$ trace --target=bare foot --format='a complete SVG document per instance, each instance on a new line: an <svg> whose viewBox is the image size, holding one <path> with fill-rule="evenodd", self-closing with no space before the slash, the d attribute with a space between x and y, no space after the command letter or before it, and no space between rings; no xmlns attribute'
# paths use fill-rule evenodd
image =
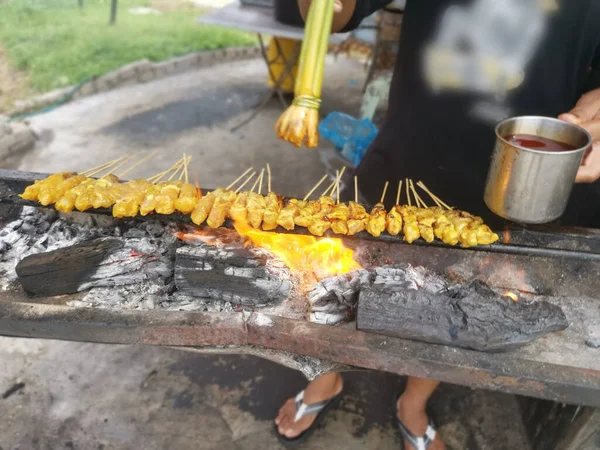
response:
<svg viewBox="0 0 600 450"><path fill-rule="evenodd" d="M400 396L397 403L398 418L411 433L417 437L424 436L426 430L429 423L429 418L422 405L414 405L409 401ZM446 448L438 433L428 450L446 450ZM404 448L407 450L416 450L408 441L404 440Z"/></svg>
<svg viewBox="0 0 600 450"><path fill-rule="evenodd" d="M289 439L293 439L302 433L310 427L318 415L314 414L303 417L296 422L294 420L296 413L296 409L295 398L290 398L284 404L280 410L274 424L278 425L278 432L283 436ZM308 405L328 400L339 394L343 388L343 379L339 373L330 373L317 378L309 383L304 392L304 403Z"/></svg>

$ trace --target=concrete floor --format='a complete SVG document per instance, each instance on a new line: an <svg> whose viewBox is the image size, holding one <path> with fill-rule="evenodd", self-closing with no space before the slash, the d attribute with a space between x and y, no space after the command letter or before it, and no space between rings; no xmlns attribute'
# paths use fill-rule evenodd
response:
<svg viewBox="0 0 600 450"><path fill-rule="evenodd" d="M182 350L0 338L0 450L59 449L130 449L273 450L282 448L272 434L272 417L284 399L295 394L306 383L300 374L253 357L203 355ZM183 151L194 156L192 167L202 185L211 187L224 185L250 165L258 167L269 161L274 172L273 189L289 195L301 195L327 170L332 152L297 149L277 140L272 127L282 108L274 99L252 123L234 134L228 129L240 122L265 93L265 68L259 60L220 66L86 98L30 120L43 142L14 166L24 170L44 171L77 170L126 154L158 150L159 156L131 176L147 176L169 166ZM391 399L404 383L400 377L372 372L348 374L346 395L340 407L330 414L322 427L303 449L400 449L392 423ZM445 385L434 396L432 403L441 433L451 449L527 449L514 396ZM359 64L341 59L337 65L328 65L324 98L324 111L339 110L357 113L364 73ZM4 399L1 394L21 382L23 387Z"/></svg>

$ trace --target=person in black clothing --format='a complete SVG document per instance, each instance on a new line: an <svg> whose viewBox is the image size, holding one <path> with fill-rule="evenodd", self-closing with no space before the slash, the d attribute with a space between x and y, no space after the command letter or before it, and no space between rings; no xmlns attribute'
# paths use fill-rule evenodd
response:
<svg viewBox="0 0 600 450"><path fill-rule="evenodd" d="M494 219L483 202L483 190L495 139L494 126L504 118L521 115L539 115L556 117L582 126L592 135L595 145L582 163L567 211L561 221L567 225L600 227L600 95L600 0L408 0L404 14L398 57L390 90L388 112L378 135L356 171L362 197L367 203L376 204L386 180L393 185L403 178L422 179L432 191L440 193L446 203L482 216L487 222ZM277 433L283 442L296 442L308 436L318 415L323 414L342 391L343 381L340 374L327 374L311 382L304 391L284 404L275 420ZM445 448L425 411L427 401L438 385L437 381L409 377L406 389L397 401L397 414L405 448L419 450ZM392 0L336 0L333 32L348 31L357 27L364 18L388 4ZM302 14L306 14L310 0L298 0Z"/></svg>

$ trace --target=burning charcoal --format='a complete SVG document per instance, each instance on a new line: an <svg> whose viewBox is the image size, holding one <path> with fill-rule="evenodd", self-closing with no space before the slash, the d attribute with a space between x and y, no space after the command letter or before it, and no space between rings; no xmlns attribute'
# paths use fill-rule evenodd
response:
<svg viewBox="0 0 600 450"><path fill-rule="evenodd" d="M153 222L148 222L144 224L144 226L147 232L154 237L159 237L163 235L165 230L163 225L157 222L151 221Z"/></svg>
<svg viewBox="0 0 600 450"><path fill-rule="evenodd" d="M175 282L179 292L197 298L207 298L229 302L246 306L262 306L287 299L292 291L291 276L288 270L278 269L266 263L275 258L271 255L268 260L265 255L245 247L241 243L224 245L212 245L196 241L192 243L186 243L177 249L175 264Z"/></svg>
<svg viewBox="0 0 600 450"><path fill-rule="evenodd" d="M137 239L146 237L146 233L144 230L136 228L132 228L122 234L122 237L126 239L139 238Z"/></svg>
<svg viewBox="0 0 600 450"><path fill-rule="evenodd" d="M530 302L522 301L516 302L496 294L484 284L478 282L456 287L434 293L429 292L426 286L418 290L410 289L392 291L377 285L362 290L359 297L357 319L357 328L364 331L435 343L483 351L504 350L523 345L551 332L565 329L569 325L561 308L545 301Z"/></svg>

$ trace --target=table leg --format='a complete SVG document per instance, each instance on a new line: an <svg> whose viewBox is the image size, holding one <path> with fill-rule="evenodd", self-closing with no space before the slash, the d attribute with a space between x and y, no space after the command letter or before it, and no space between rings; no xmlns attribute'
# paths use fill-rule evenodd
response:
<svg viewBox="0 0 600 450"><path fill-rule="evenodd" d="M251 115L240 123L230 129L231 132L237 131L251 121L261 112L275 93L277 95L285 111L288 105L280 88L286 76L290 75L301 48L301 42L296 43L294 50L289 58L286 59L280 46L276 39L274 41L277 51L277 55L274 60L269 60L265 45L261 34L259 32L258 37L262 55L268 69L270 78L274 84L271 90L267 95L255 109ZM285 63L284 68L280 76L276 78L271 67L271 63L279 58L284 59Z"/></svg>

